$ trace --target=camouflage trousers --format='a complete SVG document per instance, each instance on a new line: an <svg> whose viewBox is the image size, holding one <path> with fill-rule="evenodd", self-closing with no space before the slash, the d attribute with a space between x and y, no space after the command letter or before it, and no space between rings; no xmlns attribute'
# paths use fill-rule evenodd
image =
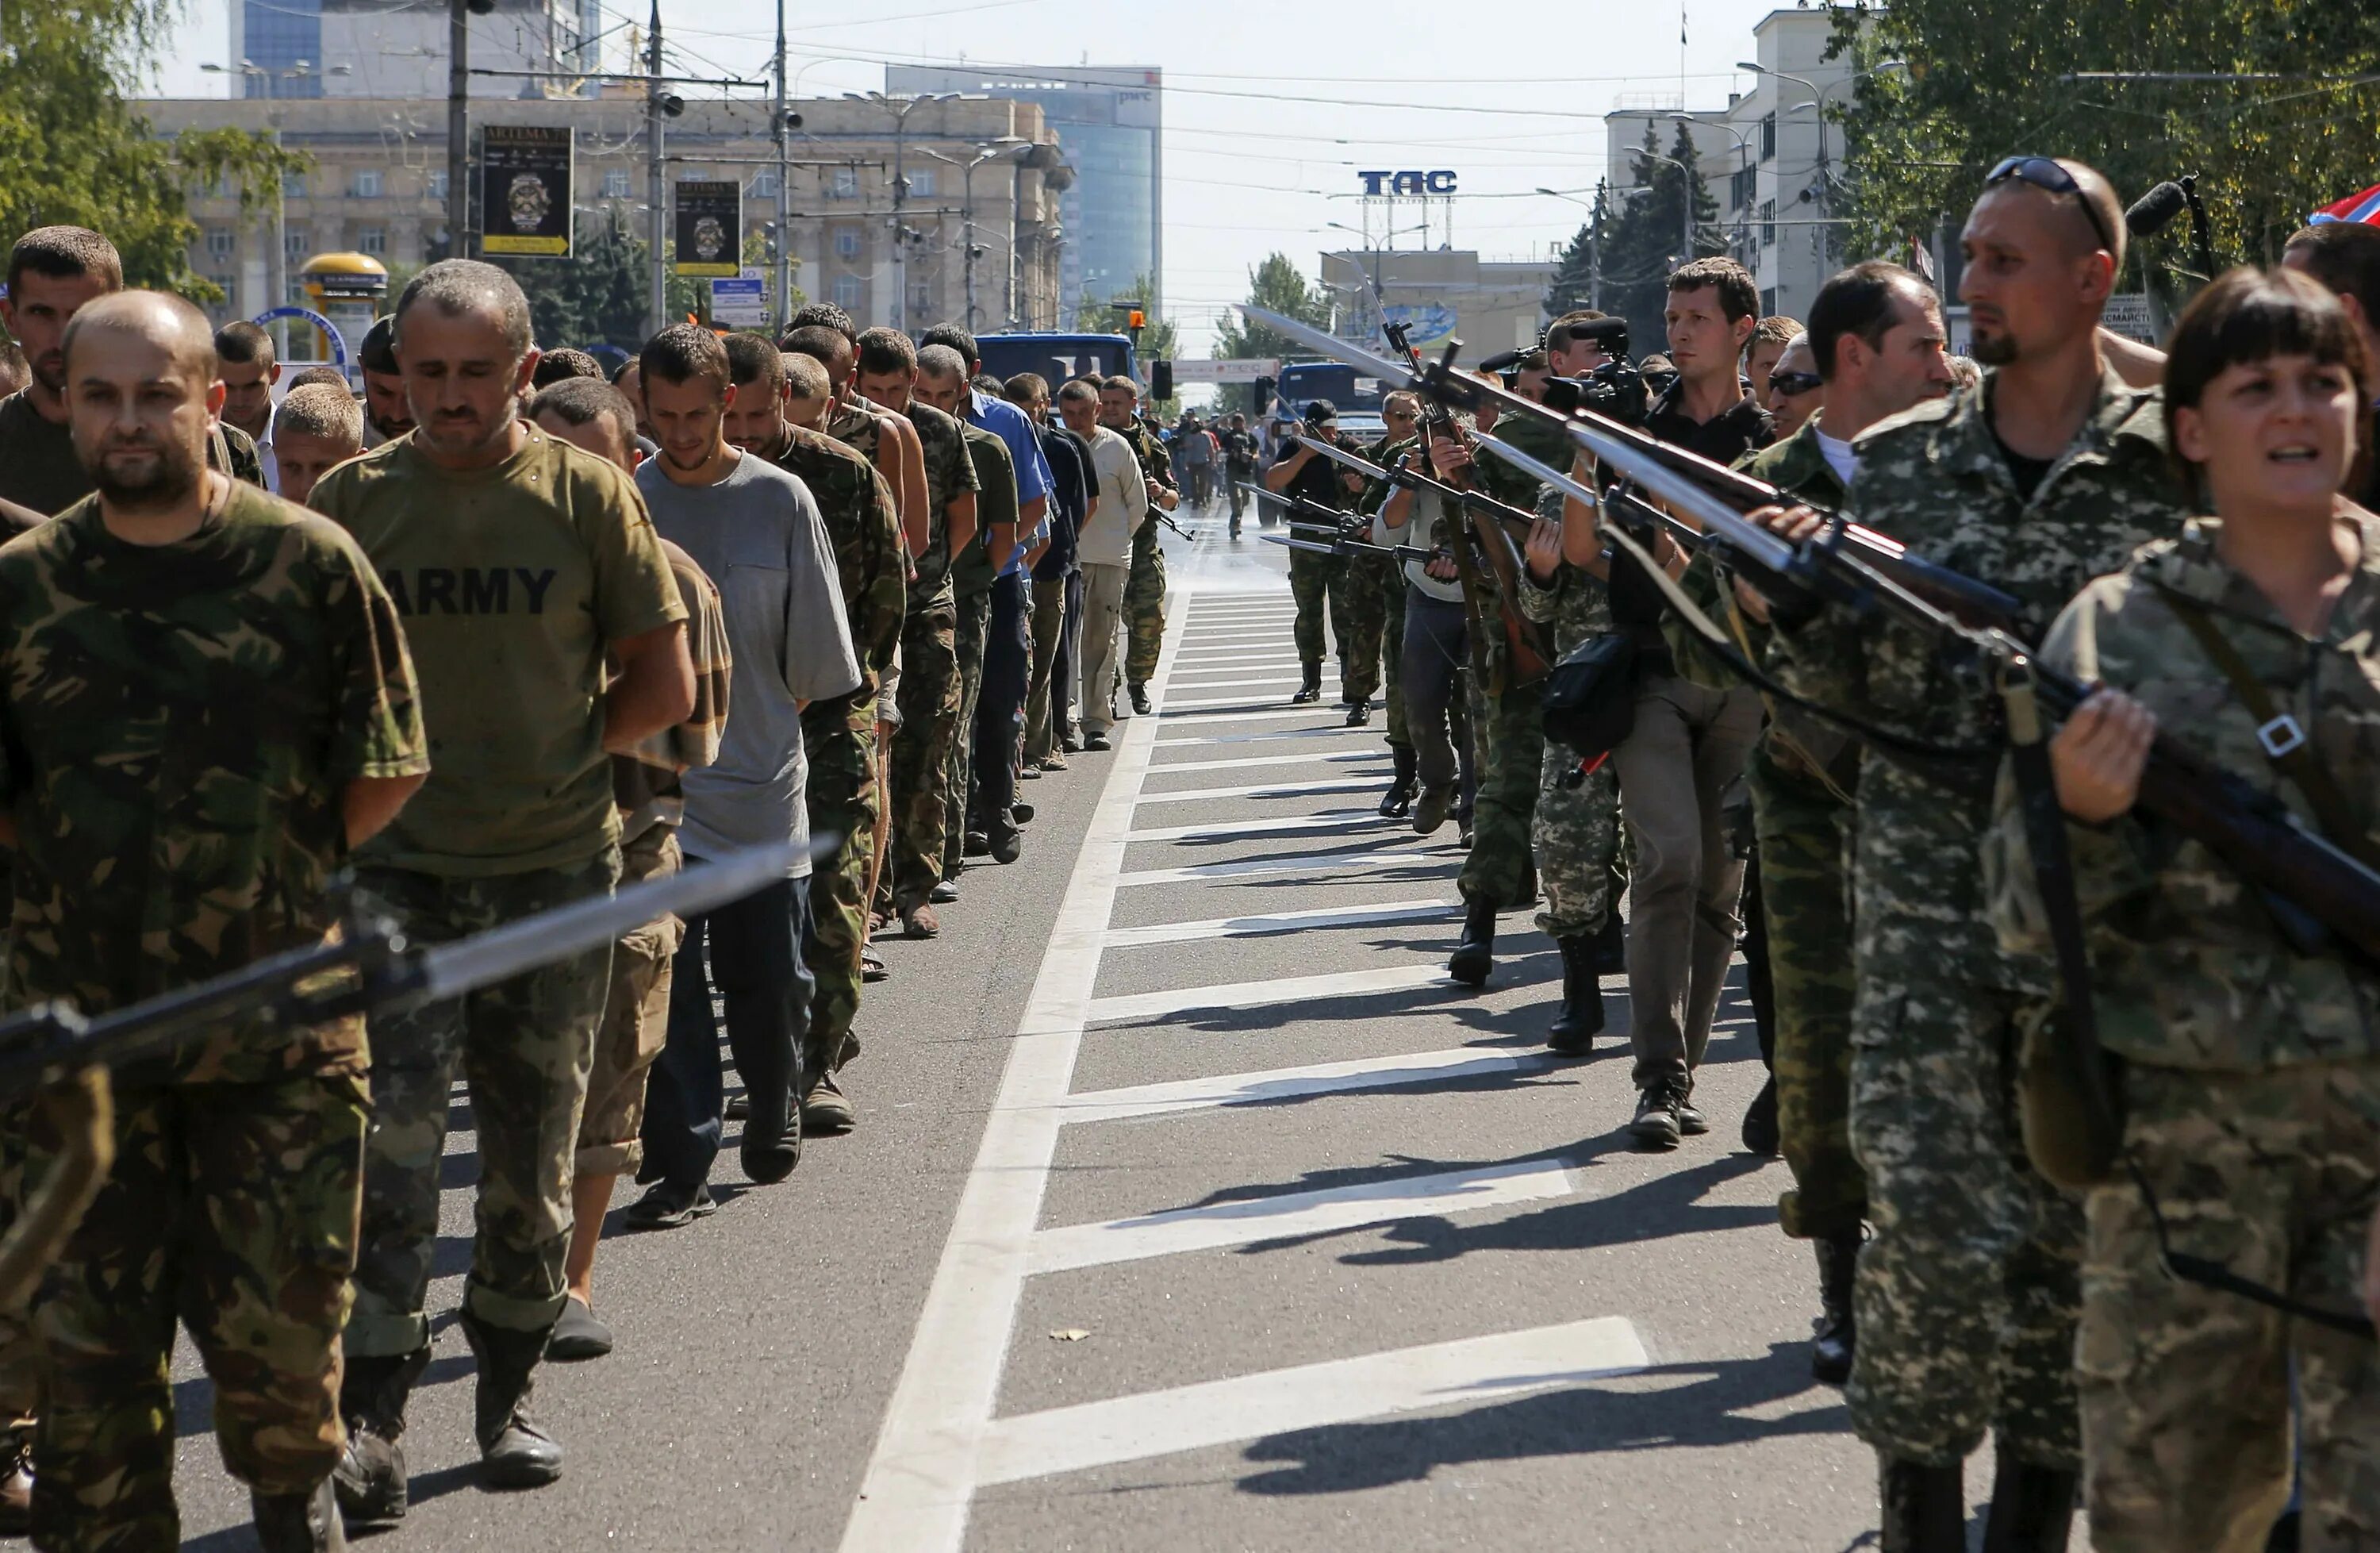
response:
<svg viewBox="0 0 2380 1553"><path fill-rule="evenodd" d="M1614 904L1612 865L1619 848L1621 795L1609 760L1582 781L1571 781L1580 765L1575 751L1548 740L1543 743L1538 788L1531 826L1531 845L1544 901L1535 924L1556 939L1586 936L1597 932Z"/></svg>
<svg viewBox="0 0 2380 1553"><path fill-rule="evenodd" d="M345 1444L336 1405L342 1372L339 1336L348 1314L362 1183L368 1088L360 1072L322 1072L259 1084L196 1084L116 1094L115 1168L36 1294L31 1325L40 1348L43 1400L35 1441L34 1546L55 1553L176 1547L181 1540L171 1480L177 1432L169 1368L177 1315L187 1326L215 1388L213 1425L225 1466L236 1478L269 1494L307 1493L328 1476ZM30 1128L29 1174L38 1180L60 1143L38 1118Z"/></svg>
<svg viewBox="0 0 2380 1553"><path fill-rule="evenodd" d="M1127 638L1123 675L1128 685L1145 685L1155 674L1160 655L1165 622L1164 606L1167 589L1166 567L1159 541L1159 526L1152 518L1135 536L1130 569L1123 597L1123 617Z"/></svg>
<svg viewBox="0 0 2380 1553"><path fill-rule="evenodd" d="M816 862L808 889L813 926L804 955L816 984L801 1071L812 1075L832 1073L861 1049L853 1030L862 997L861 952L865 945L868 914L868 884L875 863L875 834L882 800L878 780L874 698L844 697L811 704L802 716L808 771L805 793L811 835L843 837L833 857Z"/></svg>
<svg viewBox="0 0 2380 1553"><path fill-rule="evenodd" d="M894 737L890 764L892 825L887 864L879 891L903 911L925 903L934 885L941 882L948 816L946 789L951 746L957 733L961 690L955 642L955 606L941 605L912 613L905 622L897 700L902 720Z"/></svg>
<svg viewBox="0 0 2380 1553"><path fill-rule="evenodd" d="M667 914L614 941L602 1020L596 1039L574 1163L577 1176L634 1175L643 1164L641 1130L649 1073L664 1048L674 957L680 945L683 923ZM620 887L674 876L683 869L675 825L658 822L623 847Z"/></svg>
<svg viewBox="0 0 2380 1553"><path fill-rule="evenodd" d="M2380 1351L2368 1337L2351 1337L2165 1273L2149 1209L2133 1181L2125 1177L2089 1193L2081 1328L2076 1352L2092 1542L2103 1553L2259 1553L2291 1492L2291 1379L2294 1376L2302 1546L2311 1553L2380 1548ZM2367 1229L2380 1195L2380 1060L2366 1058L2240 1073L2131 1066L2125 1071L2126 1143L2168 1219L2176 1251L2216 1260L2233 1272L2322 1309L2360 1310Z"/></svg>
<svg viewBox="0 0 2380 1553"><path fill-rule="evenodd" d="M1850 1143L1851 1029L1857 984L1853 968L1850 882L1845 862L1854 813L1815 777L1781 766L1765 741L1747 770L1757 834L1760 910L1765 925L1776 1032L1774 1061L1782 1149L1796 1185L1780 1197L1779 1217L1787 1234L1800 1238L1830 1239L1859 1235L1865 1215L1865 1181Z"/></svg>
<svg viewBox="0 0 2380 1553"><path fill-rule="evenodd" d="M1466 903L1490 903L1503 911L1529 904L1532 825L1546 752L1539 687L1534 684L1490 697L1470 678L1470 728L1475 746L1476 789L1473 811L1474 841L1459 875L1460 893Z"/></svg>
<svg viewBox="0 0 2380 1553"><path fill-rule="evenodd" d="M1327 653L1326 618L1335 618L1339 611L1332 600L1345 590L1345 559L1336 556L1324 556L1306 551L1291 550L1289 561L1289 580L1295 605L1293 634L1296 650L1302 664L1318 668Z"/></svg>
<svg viewBox="0 0 2380 1553"><path fill-rule="evenodd" d="M430 1330L424 1309L437 1239L441 1172L455 1077L467 1080L479 1163L475 1238L462 1306L488 1327L521 1333L543 1333L560 1314L564 1298L563 1263L574 1218L569 1187L595 1040L609 989L610 945L488 987L371 1023L373 1123L368 1150L356 1306L345 1341L351 1355L398 1356L427 1347ZM358 885L390 911L411 940L433 944L463 937L548 909L610 892L621 870L616 848L584 864L490 877L446 877L381 866L359 869Z"/></svg>
<svg viewBox="0 0 2380 1553"><path fill-rule="evenodd" d="M1057 749L1071 699L1069 679L1059 664L1063 642L1067 583L1063 578L1031 583L1031 663L1026 715L1026 730L1023 757L1027 766L1037 766Z"/></svg>
<svg viewBox="0 0 2380 1553"><path fill-rule="evenodd" d="M2013 1097L2020 1029L2041 1007L2028 995L1949 982L1914 964L1881 969L1863 961L1852 1028L1851 1142L1866 1176L1873 1238L1861 1249L1854 1292L1859 1344L1846 1396L1855 1432L1878 1451L1917 1462L1948 1466L1974 1451L1990 1427L2002 1449L2031 1463L2073 1471L2081 1460L2073 1367L2082 1225L2081 1209L2032 1169L2022 1146Z"/></svg>
<svg viewBox="0 0 2380 1553"><path fill-rule="evenodd" d="M1350 703L1372 699L1380 683L1380 662L1386 628L1388 578L1393 570L1387 558L1357 555L1343 561L1343 571L1330 601L1330 627L1339 645L1342 697Z"/></svg>
<svg viewBox="0 0 2380 1553"><path fill-rule="evenodd" d="M1402 671L1407 586L1402 566L1388 565L1382 593L1384 615L1383 627L1383 673L1386 704L1385 740L1394 747L1412 744L1406 719Z"/></svg>
<svg viewBox="0 0 2380 1553"><path fill-rule="evenodd" d="M954 730L945 763L944 807L945 816L941 876L954 877L963 867L963 843L973 782L974 728L983 685L985 659L992 610L991 594L988 592L959 595L953 645L959 680L959 696Z"/></svg>

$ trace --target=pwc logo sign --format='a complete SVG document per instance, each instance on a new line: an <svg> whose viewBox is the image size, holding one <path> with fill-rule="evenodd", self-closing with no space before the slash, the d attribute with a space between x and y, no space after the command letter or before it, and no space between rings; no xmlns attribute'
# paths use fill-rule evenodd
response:
<svg viewBox="0 0 2380 1553"><path fill-rule="evenodd" d="M1357 173L1366 197L1435 197L1451 196L1457 192L1457 174L1452 170L1365 170Z"/></svg>

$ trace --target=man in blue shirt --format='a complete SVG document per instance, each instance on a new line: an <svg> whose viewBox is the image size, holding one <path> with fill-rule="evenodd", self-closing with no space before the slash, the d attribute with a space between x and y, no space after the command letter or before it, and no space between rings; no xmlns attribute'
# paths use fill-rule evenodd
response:
<svg viewBox="0 0 2380 1553"><path fill-rule="evenodd" d="M1029 372L1008 379L1004 392L1034 425L1052 474L1049 541L1030 562L1032 581L1029 633L1031 652L1021 775L1027 777L1067 767L1059 747L1070 721L1074 623L1081 610L1078 535L1094 502L1095 479L1087 446L1071 432L1049 422L1050 390L1045 379Z"/></svg>

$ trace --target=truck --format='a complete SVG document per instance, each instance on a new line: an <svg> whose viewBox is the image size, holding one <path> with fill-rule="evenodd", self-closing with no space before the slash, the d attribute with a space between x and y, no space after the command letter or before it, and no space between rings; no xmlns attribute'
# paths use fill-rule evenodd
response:
<svg viewBox="0 0 2380 1553"><path fill-rule="evenodd" d="M1046 379L1052 391L1070 379L1086 374L1138 376L1136 354L1132 338L1121 334L1059 332L1016 332L978 336L977 340L984 372L1003 381L1018 373L1031 372Z"/></svg>

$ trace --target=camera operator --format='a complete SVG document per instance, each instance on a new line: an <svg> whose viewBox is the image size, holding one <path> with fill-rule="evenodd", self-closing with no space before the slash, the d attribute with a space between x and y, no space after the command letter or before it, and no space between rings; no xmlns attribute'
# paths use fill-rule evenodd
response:
<svg viewBox="0 0 2380 1553"><path fill-rule="evenodd" d="M1290 580L1296 606L1294 638L1301 664L1302 684L1291 700L1299 704L1319 702L1326 612L1342 618L1345 612L1341 595L1347 583L1343 557L1294 549L1290 552ZM1293 501L1303 496L1322 507L1344 513L1363 485L1362 477L1283 435L1281 453L1264 476L1265 489ZM1340 445L1335 405L1318 398L1305 405L1301 434L1316 440ZM1342 692L1354 691L1346 641L1341 640ZM1368 699L1370 686L1363 686L1364 698Z"/></svg>

